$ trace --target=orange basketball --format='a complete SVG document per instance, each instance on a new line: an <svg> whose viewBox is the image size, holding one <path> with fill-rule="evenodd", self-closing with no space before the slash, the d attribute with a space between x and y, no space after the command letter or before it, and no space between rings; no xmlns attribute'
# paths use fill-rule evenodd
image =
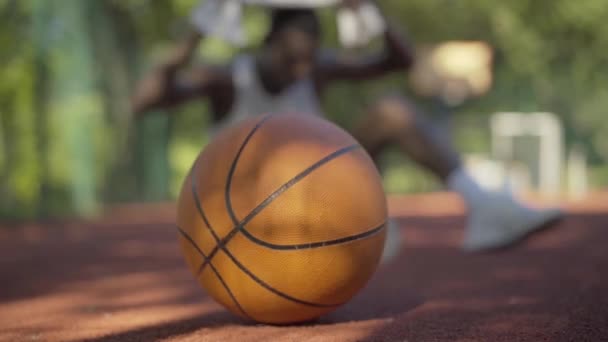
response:
<svg viewBox="0 0 608 342"><path fill-rule="evenodd" d="M350 300L368 281L378 265L384 245L387 205L379 174L370 157L348 133L324 119L310 115L281 114L256 117L225 128L198 157L184 183L178 202L178 226L181 246L189 267L202 287L218 302L237 315L263 323L281 324L307 321L329 312Z"/></svg>

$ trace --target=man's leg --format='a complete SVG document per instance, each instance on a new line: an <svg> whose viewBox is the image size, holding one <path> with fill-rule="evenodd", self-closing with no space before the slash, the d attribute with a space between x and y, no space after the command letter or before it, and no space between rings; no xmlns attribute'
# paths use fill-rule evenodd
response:
<svg viewBox="0 0 608 342"><path fill-rule="evenodd" d="M448 142L444 141L429 122L422 116L418 114L414 106L405 99L396 95L381 98L369 107L363 119L355 128L353 134L376 161L383 150L388 146L397 146L413 160L438 177L441 181L446 182L450 174L459 168L461 164L460 157Z"/></svg>
<svg viewBox="0 0 608 342"><path fill-rule="evenodd" d="M492 249L511 245L560 217L560 212L554 209L546 210L534 210L525 206L506 194L488 192L482 189L467 173L463 167L459 156L449 142L445 141L405 98L393 95L382 98L369 108L363 119L352 133L376 161L384 148L390 145L397 146L407 155L420 165L435 175L450 189L461 195L469 210L469 222L465 235L464 248L473 251Z"/></svg>

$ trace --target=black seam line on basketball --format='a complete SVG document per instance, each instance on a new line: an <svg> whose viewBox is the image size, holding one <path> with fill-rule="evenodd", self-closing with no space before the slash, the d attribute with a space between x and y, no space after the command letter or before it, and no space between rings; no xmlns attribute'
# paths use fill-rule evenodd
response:
<svg viewBox="0 0 608 342"><path fill-rule="evenodd" d="M232 300L243 314L247 317L251 319L251 317L244 309L240 304L231 290L225 282L223 278L219 272L211 262L209 262L209 266L216 276ZM197 251L204 260L208 260L208 258L202 250L190 236L189 234L184 231L178 226L176 226L179 232Z"/></svg>
<svg viewBox="0 0 608 342"><path fill-rule="evenodd" d="M230 217L234 224L238 226L238 221L235 215L231 204L230 195L230 190L232 182L232 178L236 169L237 164L244 149L254 134L266 121L272 117L272 113L262 118L252 129L248 134L239 148L232 162L228 173L225 190L225 198L227 210ZM212 233L216 241L216 245L210 254L208 259L204 260L199 267L198 274L202 272L206 266L213 258L217 252L227 241L221 240L219 238L215 233L207 219L203 211L196 191L197 185L193 179L193 192L199 213L201 214L205 223Z"/></svg>
<svg viewBox="0 0 608 342"><path fill-rule="evenodd" d="M225 202L228 213L234 225L238 225L238 219L235 214L232 206L230 193L232 184L232 180L239 160L245 148L253 136L260 127L272 117L272 115L267 115L259 121L252 129L246 137L242 143L233 160L228 173L227 178L225 189Z"/></svg>
<svg viewBox="0 0 608 342"><path fill-rule="evenodd" d="M244 229L244 226L248 223L279 196L295 185L309 174L331 161L356 149L361 148L361 145L357 144L353 144L339 149L326 156L295 176L285 183L272 193L263 201L251 211L235 229Z"/></svg>
<svg viewBox="0 0 608 342"><path fill-rule="evenodd" d="M197 174L199 160L197 159L194 164L191 176L191 180L192 188L191 186L192 193L195 203L197 209L206 226L210 232L217 243L221 241L212 227L202 208L202 205L199 198L197 191L198 184L196 176Z"/></svg>
<svg viewBox="0 0 608 342"><path fill-rule="evenodd" d="M340 149L328 155L306 169L281 186L271 194L257 206L239 223L224 237L218 245L214 247L209 255L209 261L213 258L219 249L224 246L241 230L245 231L247 230L243 227L248 223L273 201L279 196L297 183L309 174L323 165L336 158L353 150L362 147L357 144L353 144ZM202 272L208 261L204 261L199 268L199 272Z"/></svg>
<svg viewBox="0 0 608 342"><path fill-rule="evenodd" d="M362 147L358 144L353 144L340 149L328 155L306 169L287 182L270 195L259 205L239 224L219 243L214 248L213 256L220 249L232 260L235 265L239 268L253 280L271 292L281 297L295 302L300 304L317 307L336 307L344 303L328 304L323 304L310 302L293 297L274 288L260 279L236 259L230 252L225 245L239 230L243 229L245 224L258 214L275 199L313 171L332 160L353 150ZM199 207L199 214L204 215L201 207ZM198 271L202 272L203 266L202 264ZM211 265L210 260L207 264ZM212 230L210 226L207 227Z"/></svg>
<svg viewBox="0 0 608 342"><path fill-rule="evenodd" d="M237 266L253 280L266 289L271 292L285 299L301 304L316 307L335 307L341 305L345 303L323 304L311 302L296 298L280 291L271 286L259 278L243 265L232 255L225 246L222 250L233 262Z"/></svg>
<svg viewBox="0 0 608 342"><path fill-rule="evenodd" d="M291 250L302 250L318 248L352 242L372 236L382 231L386 223L383 224L375 228L362 233L337 239L304 244L282 245L272 244L257 238L250 233L246 229L242 229L242 233L253 242L257 244L270 249L286 251Z"/></svg>

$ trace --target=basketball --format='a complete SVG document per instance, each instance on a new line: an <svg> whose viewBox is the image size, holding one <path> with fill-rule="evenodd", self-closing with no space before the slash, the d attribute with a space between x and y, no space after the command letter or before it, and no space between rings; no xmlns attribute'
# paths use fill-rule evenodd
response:
<svg viewBox="0 0 608 342"><path fill-rule="evenodd" d="M380 260L386 236L387 204L379 173L370 157L351 135L327 120L313 115L291 114L276 114L247 119L223 129L199 155L185 180L178 199L177 220L180 244L188 266L197 280L210 296L234 314L262 323L285 324L308 321L330 312L349 301L367 282L373 274Z"/></svg>

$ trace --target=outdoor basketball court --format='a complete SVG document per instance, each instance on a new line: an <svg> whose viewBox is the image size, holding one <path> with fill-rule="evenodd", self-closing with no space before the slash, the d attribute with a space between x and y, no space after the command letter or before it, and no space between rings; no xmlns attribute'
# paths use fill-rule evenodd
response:
<svg viewBox="0 0 608 342"><path fill-rule="evenodd" d="M460 202L449 194L436 194L391 198L391 213L401 219L404 249L397 258L380 267L368 286L350 303L316 323L283 327L256 325L234 317L204 294L187 268L178 246L172 204L114 208L99 222L33 224L17 229L0 229L0 246L3 257L0 261L0 341L407 341L600 341L608 336L608 193L595 194L582 202L566 204L569 216L556 228L542 233L513 250L491 254L462 254L458 247L464 221Z"/></svg>

